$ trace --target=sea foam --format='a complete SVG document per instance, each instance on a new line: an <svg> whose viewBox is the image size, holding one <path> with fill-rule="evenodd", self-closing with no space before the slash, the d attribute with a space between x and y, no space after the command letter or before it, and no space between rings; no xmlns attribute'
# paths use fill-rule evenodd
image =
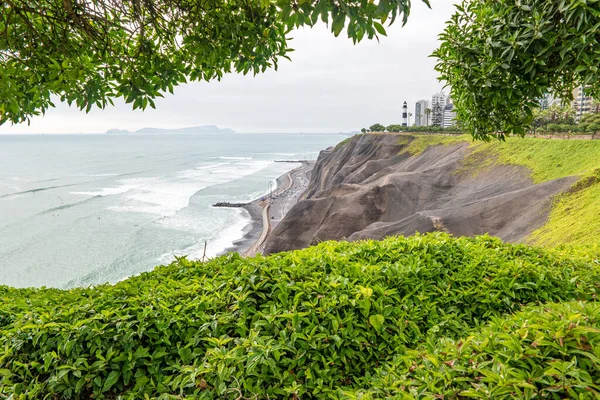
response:
<svg viewBox="0 0 600 400"><path fill-rule="evenodd" d="M222 163L206 166L200 166L196 168L181 171L169 177L163 177L158 179L152 178L142 184L129 182L132 180L125 180L120 189L114 188L115 191L122 190L123 199L118 205L110 206L108 210L119 212L134 212L154 214L163 217L173 216L180 210L188 206L192 196L198 192L209 187L230 182L257 172L269 165L270 161L239 160L238 162Z"/></svg>
<svg viewBox="0 0 600 400"><path fill-rule="evenodd" d="M230 224L224 229L213 233L211 238L202 239L192 246L179 250L166 253L160 256L157 261L163 264L167 264L175 260L175 256L187 256L189 259L200 260L205 256L208 258L213 258L221 253L226 249L233 247L234 243L242 238L245 233L244 230L248 225L251 220L249 214L245 209L239 208L235 208L230 211L235 214ZM206 243L206 255L204 252L205 241Z"/></svg>

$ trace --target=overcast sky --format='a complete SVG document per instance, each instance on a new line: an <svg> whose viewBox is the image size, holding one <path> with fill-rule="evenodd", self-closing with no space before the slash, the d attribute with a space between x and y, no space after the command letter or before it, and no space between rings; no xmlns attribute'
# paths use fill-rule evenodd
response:
<svg viewBox="0 0 600 400"><path fill-rule="evenodd" d="M291 54L292 62L282 60L278 71L271 70L258 76L228 75L221 81L193 83L175 88L175 94L156 101L157 110L132 111L130 106L120 102L104 110L93 109L89 114L59 103L44 116L34 118L30 124L0 126L0 133L102 133L111 128L135 130L146 127L174 128L209 124L231 128L239 132L342 132L356 131L376 123L388 124L401 122L402 101L408 101L410 111L414 114L414 102L424 98L431 99L432 94L443 88L434 69L435 60L427 56L438 46L437 37L452 14L456 0L431 0L432 10L415 0L407 26L397 23L387 29L388 36L381 38L380 42L366 40L356 45L342 34L336 39L324 25L292 32L294 39L289 45L297 51Z"/></svg>

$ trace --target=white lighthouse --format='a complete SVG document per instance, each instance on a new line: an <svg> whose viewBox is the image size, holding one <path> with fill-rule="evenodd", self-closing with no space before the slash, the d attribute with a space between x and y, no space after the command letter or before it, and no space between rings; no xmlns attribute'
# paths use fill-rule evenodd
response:
<svg viewBox="0 0 600 400"><path fill-rule="evenodd" d="M404 101L402 111L402 126L407 127L408 125L408 112L407 103L408 102Z"/></svg>

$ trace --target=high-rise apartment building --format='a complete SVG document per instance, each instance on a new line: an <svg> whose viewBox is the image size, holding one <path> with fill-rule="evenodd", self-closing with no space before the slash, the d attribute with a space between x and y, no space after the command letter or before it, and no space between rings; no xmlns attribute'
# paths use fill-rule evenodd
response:
<svg viewBox="0 0 600 400"><path fill-rule="evenodd" d="M443 90L442 92L437 93L432 96L432 106L435 104L439 104L443 106L445 106L446 105L448 101L448 97Z"/></svg>
<svg viewBox="0 0 600 400"><path fill-rule="evenodd" d="M580 86L573 91L573 106L576 111L576 118L579 119L584 114L589 113L593 111L593 98L586 95L584 86Z"/></svg>
<svg viewBox="0 0 600 400"><path fill-rule="evenodd" d="M430 110L429 102L426 100L419 100L415 105L415 126L430 126L430 114L425 110Z"/></svg>
<svg viewBox="0 0 600 400"><path fill-rule="evenodd" d="M431 115L431 125L436 126L443 126L443 118L444 108L448 103L448 98L442 90L441 92L437 93L432 96L431 109L432 110Z"/></svg>
<svg viewBox="0 0 600 400"><path fill-rule="evenodd" d="M454 126L456 123L456 110L455 112L453 103L449 103L444 106L443 115L443 119L442 126L446 128Z"/></svg>

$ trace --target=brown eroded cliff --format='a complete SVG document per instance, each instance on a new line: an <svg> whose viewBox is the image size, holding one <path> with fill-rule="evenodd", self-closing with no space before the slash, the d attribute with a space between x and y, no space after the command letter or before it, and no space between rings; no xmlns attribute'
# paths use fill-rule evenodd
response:
<svg viewBox="0 0 600 400"><path fill-rule="evenodd" d="M470 151L468 142L459 142L449 145L431 146L415 157L406 151L414 136L385 134L381 135L358 135L332 149L321 152L311 176L311 180L303 199L295 205L273 231L266 243L265 254L301 248L326 240L340 240L377 239L396 234L410 235L415 233L441 230L460 236L488 233L511 242L523 241L530 233L546 221L553 196L569 188L576 178L565 178L534 184L527 169L521 166L507 165L467 164L463 161Z"/></svg>

